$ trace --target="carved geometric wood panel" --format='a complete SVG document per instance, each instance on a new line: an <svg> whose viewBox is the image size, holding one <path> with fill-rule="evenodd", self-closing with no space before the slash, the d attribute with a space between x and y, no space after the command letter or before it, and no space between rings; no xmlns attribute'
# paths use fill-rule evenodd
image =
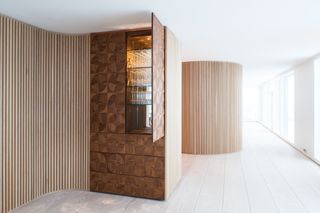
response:
<svg viewBox="0 0 320 213"><path fill-rule="evenodd" d="M90 188L92 191L113 193L117 194L157 199L164 199L164 137L154 143L151 135L125 134L125 114L125 113L126 53L126 32L110 32L91 34L91 139L90 154L91 152L90 169Z"/></svg>
<svg viewBox="0 0 320 213"><path fill-rule="evenodd" d="M154 142L165 136L164 135L164 128L165 123L164 118L165 114L164 97L164 78L165 66L164 62L165 44L164 40L165 36L164 26L160 22L154 14L152 14L152 28L153 50L152 57L153 63L153 104L153 140Z"/></svg>

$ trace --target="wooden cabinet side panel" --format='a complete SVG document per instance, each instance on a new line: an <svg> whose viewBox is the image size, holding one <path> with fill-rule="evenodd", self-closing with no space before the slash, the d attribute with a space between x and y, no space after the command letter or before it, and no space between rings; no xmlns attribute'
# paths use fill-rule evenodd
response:
<svg viewBox="0 0 320 213"><path fill-rule="evenodd" d="M154 142L158 140L164 136L165 121L164 118L165 114L164 97L165 96L164 87L165 81L164 83L165 58L164 60L165 48L165 40L164 27L156 17L153 13L152 18L152 27L153 49L152 55L153 71L153 140Z"/></svg>

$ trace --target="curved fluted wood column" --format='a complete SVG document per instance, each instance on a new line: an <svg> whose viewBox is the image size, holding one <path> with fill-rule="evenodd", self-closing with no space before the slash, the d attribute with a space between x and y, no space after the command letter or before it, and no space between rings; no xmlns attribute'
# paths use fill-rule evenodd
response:
<svg viewBox="0 0 320 213"><path fill-rule="evenodd" d="M203 61L198 61L196 62L184 62L183 65L183 126L183 139L182 152L193 154L216 154L240 151L242 147L241 101L242 81L242 66L234 63Z"/></svg>

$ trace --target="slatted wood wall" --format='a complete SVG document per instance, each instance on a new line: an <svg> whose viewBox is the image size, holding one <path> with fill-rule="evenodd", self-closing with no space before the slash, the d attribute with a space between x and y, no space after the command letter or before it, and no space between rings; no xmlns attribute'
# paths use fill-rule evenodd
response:
<svg viewBox="0 0 320 213"><path fill-rule="evenodd" d="M90 56L90 35L64 35L48 32L0 15L0 150L0 209L4 213L45 193L66 189L89 189L89 127L90 123L89 114L90 94L89 90L90 76L89 70Z"/></svg>
<svg viewBox="0 0 320 213"><path fill-rule="evenodd" d="M241 118L242 76L242 68L240 64L221 62L200 61L196 62L183 62L183 102L182 106L183 114L182 124L183 134L183 144L182 149L183 153L200 154L213 154L233 152L241 150L242 144L242 123Z"/></svg>

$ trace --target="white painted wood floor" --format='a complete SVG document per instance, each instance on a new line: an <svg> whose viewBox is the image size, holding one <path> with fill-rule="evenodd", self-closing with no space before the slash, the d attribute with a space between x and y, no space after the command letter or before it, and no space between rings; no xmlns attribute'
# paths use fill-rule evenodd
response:
<svg viewBox="0 0 320 213"><path fill-rule="evenodd" d="M246 123L244 127L244 148L242 152L230 154L197 156L193 155L183 155L183 178L169 200L165 202L105 194L79 191L68 191L55 193L44 196L14 211L15 213L56 212L81 212L85 213L92 212L120 212L155 213L159 212L182 213L194 212L201 213L271 213L275 212L288 213L320 213L320 167L309 160L257 123Z"/></svg>

